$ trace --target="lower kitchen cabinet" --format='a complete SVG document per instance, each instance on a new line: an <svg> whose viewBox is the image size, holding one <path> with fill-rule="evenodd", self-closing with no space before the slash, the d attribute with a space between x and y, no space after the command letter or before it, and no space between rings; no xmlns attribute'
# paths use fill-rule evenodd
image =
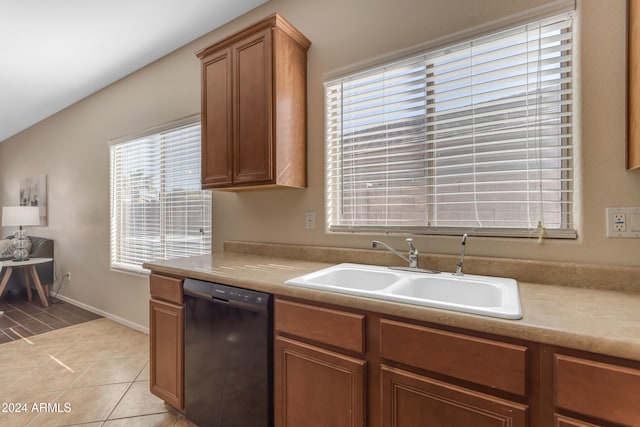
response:
<svg viewBox="0 0 640 427"><path fill-rule="evenodd" d="M276 297L275 307L275 420L278 427L290 426L445 427L525 427L640 427L640 362L612 357L405 319L387 317L377 313Z"/></svg>
<svg viewBox="0 0 640 427"><path fill-rule="evenodd" d="M515 426L529 426L527 405L488 394L455 383L456 379L486 387L491 390L502 390L516 396L527 397L527 347L435 328L383 318L380 322L380 356L384 363L381 368L382 386L382 425L398 427L424 426L435 427L466 426L483 427ZM450 378L452 381L432 378L434 374ZM398 362L402 368L385 365ZM404 366L415 371L410 373Z"/></svg>
<svg viewBox="0 0 640 427"><path fill-rule="evenodd" d="M275 296L274 301L274 418L276 427L353 427L469 427L518 426L541 427L603 427L640 426L640 362L494 335L383 315L375 312ZM184 305L181 279L152 274L150 309L150 372L151 392L179 411L184 411Z"/></svg>
<svg viewBox="0 0 640 427"><path fill-rule="evenodd" d="M366 361L355 358L283 337L277 337L275 341L275 420L275 426L336 427L343 427L365 426L365 389Z"/></svg>
<svg viewBox="0 0 640 427"><path fill-rule="evenodd" d="M381 317L378 313L367 312L276 298L274 308L275 344L274 378L275 386L275 426L280 427L314 426L407 427L423 426L436 427L523 427L531 425L529 401L529 347Z"/></svg>
<svg viewBox="0 0 640 427"><path fill-rule="evenodd" d="M334 427L366 426L366 404L367 363L364 359L365 315L276 298L274 305L275 352L274 365L274 388L275 426Z"/></svg>
<svg viewBox="0 0 640 427"><path fill-rule="evenodd" d="M520 340L451 328L407 319L389 318L378 313L313 303L276 298L275 309L276 358L275 363L275 420L278 427L290 426L445 427L525 427L640 427L640 362Z"/></svg>
<svg viewBox="0 0 640 427"><path fill-rule="evenodd" d="M599 427L598 425L563 416L555 414L554 419L554 427Z"/></svg>
<svg viewBox="0 0 640 427"><path fill-rule="evenodd" d="M382 366L382 426L405 427L425 426L434 427L470 426L479 427L523 427L527 426L527 406L464 388L399 369Z"/></svg>
<svg viewBox="0 0 640 427"><path fill-rule="evenodd" d="M568 420L556 415L556 426L578 426L609 425L640 426L640 370L637 363L620 361L619 365L615 360L605 362L599 359L603 356L578 355L578 356L563 354L564 350L551 354L553 366L554 402L555 412L568 411L577 416L585 416L585 422ZM592 420L602 420L601 424Z"/></svg>
<svg viewBox="0 0 640 427"><path fill-rule="evenodd" d="M184 411L184 308L182 304L182 280L152 274L150 279L151 297L149 308L150 319L149 328L150 356L150 389L153 394L164 400L167 404L180 411Z"/></svg>

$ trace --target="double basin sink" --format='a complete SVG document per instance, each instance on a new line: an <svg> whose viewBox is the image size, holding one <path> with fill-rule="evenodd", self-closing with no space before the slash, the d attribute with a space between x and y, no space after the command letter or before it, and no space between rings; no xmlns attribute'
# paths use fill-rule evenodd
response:
<svg viewBox="0 0 640 427"><path fill-rule="evenodd" d="M472 275L459 275L443 272L436 273L422 271L418 269L395 269L391 267L344 263L288 280L284 284L358 296L475 314L506 319L520 319L522 315L517 281L507 278Z"/></svg>

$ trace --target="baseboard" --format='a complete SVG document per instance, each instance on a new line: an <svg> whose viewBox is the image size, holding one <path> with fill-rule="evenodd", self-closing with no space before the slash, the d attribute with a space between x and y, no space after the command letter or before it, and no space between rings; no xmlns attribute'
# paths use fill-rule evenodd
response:
<svg viewBox="0 0 640 427"><path fill-rule="evenodd" d="M68 303L84 309L91 312L99 315L134 329L147 334L149 333L149 328L128 320L88 305L72 299L68 297L61 295L57 295L55 298L59 299Z"/></svg>

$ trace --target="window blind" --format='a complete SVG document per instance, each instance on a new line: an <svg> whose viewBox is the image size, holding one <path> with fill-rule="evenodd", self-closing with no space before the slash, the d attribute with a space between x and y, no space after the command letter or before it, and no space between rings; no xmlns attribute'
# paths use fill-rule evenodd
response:
<svg viewBox="0 0 640 427"><path fill-rule="evenodd" d="M211 253L211 192L200 190L200 123L196 122L183 125L131 140L110 145L111 172L111 268L143 272L142 263L156 259L167 259Z"/></svg>
<svg viewBox="0 0 640 427"><path fill-rule="evenodd" d="M521 236L544 233L549 237L575 237L573 215L572 54L572 13L566 13L418 55L325 83L326 105L327 218L329 230L338 231L408 231L418 233L458 234L462 231L480 235Z"/></svg>

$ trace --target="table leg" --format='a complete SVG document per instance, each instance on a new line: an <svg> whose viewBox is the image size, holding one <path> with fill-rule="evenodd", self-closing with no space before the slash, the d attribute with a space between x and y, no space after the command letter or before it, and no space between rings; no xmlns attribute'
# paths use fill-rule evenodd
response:
<svg viewBox="0 0 640 427"><path fill-rule="evenodd" d="M40 281L36 270L35 265L30 265L29 268L30 273L36 287L39 296L43 306L48 307L49 305Z"/></svg>
<svg viewBox="0 0 640 427"><path fill-rule="evenodd" d="M4 274L0 283L0 297L4 291L5 288L12 273L13 269L13 267L7 266Z"/></svg>
<svg viewBox="0 0 640 427"><path fill-rule="evenodd" d="M27 293L28 301L32 303L32 294L29 277L29 268L25 269L23 267L22 272L26 289Z"/></svg>

